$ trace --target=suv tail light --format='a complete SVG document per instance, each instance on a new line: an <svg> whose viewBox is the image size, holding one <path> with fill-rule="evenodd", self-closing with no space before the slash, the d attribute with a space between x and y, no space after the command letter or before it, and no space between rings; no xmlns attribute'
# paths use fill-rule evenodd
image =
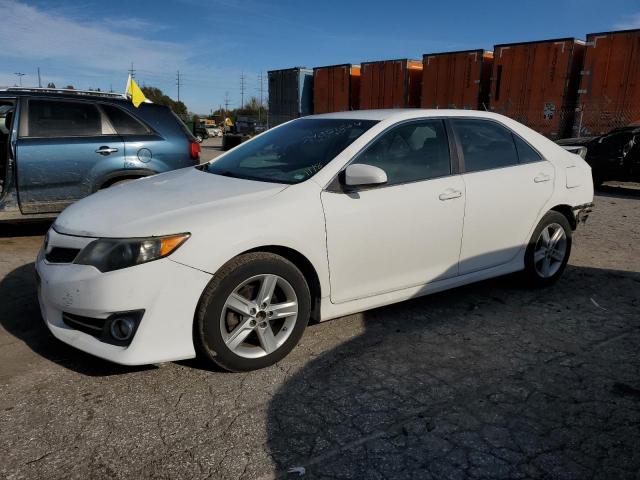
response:
<svg viewBox="0 0 640 480"><path fill-rule="evenodd" d="M191 141L190 144L190 155L191 159L195 160L199 160L200 158L201 148L199 143L195 141Z"/></svg>

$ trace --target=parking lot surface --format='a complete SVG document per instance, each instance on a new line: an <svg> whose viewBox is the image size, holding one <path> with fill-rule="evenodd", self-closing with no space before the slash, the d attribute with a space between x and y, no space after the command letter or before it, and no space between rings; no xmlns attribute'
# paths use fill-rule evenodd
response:
<svg viewBox="0 0 640 480"><path fill-rule="evenodd" d="M281 363L260 371L238 374L222 373L194 360L136 368L120 367L86 355L56 341L43 326L37 306L33 263L47 225L0 226L0 478L194 478L229 479L309 478L418 479L493 478L640 479L640 189L611 186L595 198L596 207L587 224L577 230L570 265L556 287L530 291L512 275L309 327L298 347Z"/></svg>
<svg viewBox="0 0 640 480"><path fill-rule="evenodd" d="M212 137L204 140L201 144L201 154L200 156L201 162L209 161L224 153L222 150L222 137Z"/></svg>

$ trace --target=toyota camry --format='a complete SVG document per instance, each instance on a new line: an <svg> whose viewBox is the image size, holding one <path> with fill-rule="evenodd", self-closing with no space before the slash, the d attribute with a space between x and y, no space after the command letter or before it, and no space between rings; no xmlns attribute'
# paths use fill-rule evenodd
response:
<svg viewBox="0 0 640 480"><path fill-rule="evenodd" d="M570 256L573 232L589 213L593 198L591 171L583 159L514 120L488 112L414 109L344 112L306 117L275 127L206 164L141 179L94 194L66 208L48 232L37 262L39 300L44 320L55 337L79 349L120 364L135 365L191 358L198 354L230 371L242 371L266 367L283 358L299 341L309 321L322 321L517 271L533 286L550 286L561 276Z"/></svg>

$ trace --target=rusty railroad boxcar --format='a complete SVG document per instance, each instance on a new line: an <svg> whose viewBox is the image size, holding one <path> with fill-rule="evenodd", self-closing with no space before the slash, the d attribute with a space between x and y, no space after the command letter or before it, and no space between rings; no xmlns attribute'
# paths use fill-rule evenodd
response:
<svg viewBox="0 0 640 480"><path fill-rule="evenodd" d="M482 49L426 54L423 57L423 68L421 106L425 108L487 109L491 76L493 64L493 53Z"/></svg>
<svg viewBox="0 0 640 480"><path fill-rule="evenodd" d="M490 101L491 110L508 116L553 139L570 136L575 115L577 92L585 48L584 42L571 38L495 45L494 50L494 64L491 82Z"/></svg>
<svg viewBox="0 0 640 480"><path fill-rule="evenodd" d="M359 65L345 64L314 68L314 114L354 110L359 110L360 82L360 72L361 68Z"/></svg>
<svg viewBox="0 0 640 480"><path fill-rule="evenodd" d="M402 60L391 60L361 63L360 100L360 109L373 109L419 107L422 71L422 62L417 60L400 59Z"/></svg>
<svg viewBox="0 0 640 480"><path fill-rule="evenodd" d="M272 127L299 117L309 115L313 113L313 70L302 67L268 71L269 109L269 126Z"/></svg>
<svg viewBox="0 0 640 480"><path fill-rule="evenodd" d="M621 127L640 120L640 29L613 32L591 33L587 35L586 51L580 86L578 93L578 112L575 119L576 131L583 135L597 135L605 133L616 127Z"/></svg>

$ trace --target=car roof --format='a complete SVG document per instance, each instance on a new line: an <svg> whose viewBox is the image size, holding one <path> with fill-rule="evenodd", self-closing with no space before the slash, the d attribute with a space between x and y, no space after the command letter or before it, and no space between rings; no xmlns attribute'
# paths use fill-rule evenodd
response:
<svg viewBox="0 0 640 480"><path fill-rule="evenodd" d="M492 119L505 118L501 115L490 112L475 110L451 109L428 109L407 108L403 109L358 110L312 115L304 118L333 119L345 119L368 120L382 121L391 119L398 120L429 117L467 117L488 118Z"/></svg>
<svg viewBox="0 0 640 480"><path fill-rule="evenodd" d="M91 91L80 90L62 89L31 88L25 87L0 87L0 98L11 98L27 96L32 97L66 99L91 99L106 100L120 102L131 102L123 93L118 93Z"/></svg>

